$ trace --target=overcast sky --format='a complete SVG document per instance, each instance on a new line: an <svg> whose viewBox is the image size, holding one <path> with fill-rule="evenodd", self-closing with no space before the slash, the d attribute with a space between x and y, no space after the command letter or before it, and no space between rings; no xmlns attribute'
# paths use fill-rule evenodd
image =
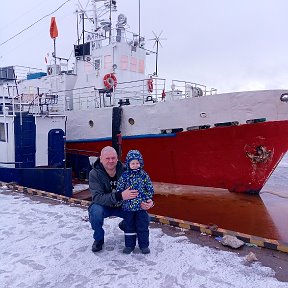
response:
<svg viewBox="0 0 288 288"><path fill-rule="evenodd" d="M141 34L149 39L154 37L152 30L157 34L163 31L161 37L168 39L162 41L163 48L160 47L158 73L160 77L194 82L217 88L219 92L277 88L288 88L288 27L287 22L288 0L183 0L179 1L155 0L141 0ZM69 58L77 38L76 27L76 15L72 13L77 9L77 0L71 0L59 10L41 21L20 35L0 46L0 66L17 65L29 66L45 69L45 54L53 52L53 42L49 35L50 17L55 15L59 32L57 40L57 55L62 57ZM27 0L23 1L15 0L1 0L0 32L0 44L41 18L57 9L66 0ZM123 12L128 18L129 29L138 33L138 0L117 0L118 10L115 16ZM148 59L147 73L153 73L155 69L155 58L152 54ZM153 49L153 41L146 41L146 49ZM84 8L88 0L80 0Z"/></svg>

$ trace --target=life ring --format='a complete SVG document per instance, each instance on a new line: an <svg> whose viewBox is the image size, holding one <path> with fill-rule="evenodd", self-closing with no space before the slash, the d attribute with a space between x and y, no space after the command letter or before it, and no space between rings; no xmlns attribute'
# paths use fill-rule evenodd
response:
<svg viewBox="0 0 288 288"><path fill-rule="evenodd" d="M106 88L110 90L113 86L115 88L117 85L117 79L115 75L111 73L107 74L106 74L103 79L104 84Z"/></svg>
<svg viewBox="0 0 288 288"><path fill-rule="evenodd" d="M52 67L48 67L47 71L48 75L51 75L53 71L52 72Z"/></svg>
<svg viewBox="0 0 288 288"><path fill-rule="evenodd" d="M148 88L148 92L152 93L153 91L153 79L148 79L147 84Z"/></svg>

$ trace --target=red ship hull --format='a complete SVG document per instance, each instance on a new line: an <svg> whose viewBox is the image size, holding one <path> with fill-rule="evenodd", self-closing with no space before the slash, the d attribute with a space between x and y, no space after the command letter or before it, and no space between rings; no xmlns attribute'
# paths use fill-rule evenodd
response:
<svg viewBox="0 0 288 288"><path fill-rule="evenodd" d="M249 193L258 194L288 149L288 121L268 122L235 126L211 128L202 130L187 131L173 134L149 135L123 137L122 148L124 158L130 149L139 149L143 155L145 163L145 168L153 181L211 187L224 188L232 192ZM67 142L67 148L72 149L92 151L100 151L105 145L111 145L111 141L96 140L89 142Z"/></svg>

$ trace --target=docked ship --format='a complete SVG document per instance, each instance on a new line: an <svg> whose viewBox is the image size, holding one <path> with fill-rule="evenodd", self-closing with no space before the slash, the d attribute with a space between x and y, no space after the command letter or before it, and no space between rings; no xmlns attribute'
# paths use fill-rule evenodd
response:
<svg viewBox="0 0 288 288"><path fill-rule="evenodd" d="M32 96L23 94L16 96L13 92L13 88L18 87L10 84L10 80L15 78L13 67L11 67L0 70L1 81L0 100L0 181L9 182L13 182L31 188L43 190L68 196L72 196L72 170L65 167L65 143L66 117L63 111L51 109L50 105L55 105L57 99L48 95L42 98L35 92Z"/></svg>
<svg viewBox="0 0 288 288"><path fill-rule="evenodd" d="M41 113L63 111L67 118L66 129L66 154L68 167L72 167L74 175L88 175L90 160L98 154L105 145L113 145L122 160L130 149L139 149L145 160L145 168L154 182L159 182L221 188L234 192L258 194L287 151L288 147L288 90L271 90L218 93L217 89L209 89L205 85L184 80L174 80L170 83L158 75L157 71L146 72L146 56L152 52L145 48L145 38L139 33L130 33L127 28L127 17L123 14L118 14L114 25L111 17L107 20L102 17L116 13L116 1L99 1L90 1L94 12L91 17L93 24L89 32L83 29L81 42L74 46L74 67L69 69L68 60L57 57L55 52L53 62L47 65L47 71L28 73L23 79L17 76L17 67L2 67L0 71L2 82L2 96L11 99L17 98L36 99L50 99L48 110ZM55 21L51 21L50 37L57 37ZM78 11L84 28L87 11ZM2 124L0 136L6 131ZM159 43L156 36L156 49ZM157 60L158 48L155 54Z"/></svg>

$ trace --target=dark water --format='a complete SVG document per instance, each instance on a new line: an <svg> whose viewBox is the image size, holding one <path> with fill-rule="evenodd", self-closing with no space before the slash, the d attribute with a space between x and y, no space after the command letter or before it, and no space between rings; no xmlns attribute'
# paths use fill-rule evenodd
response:
<svg viewBox="0 0 288 288"><path fill-rule="evenodd" d="M288 243L288 155L286 155L269 179L263 188L259 196L246 195L231 193L223 189L215 189L191 186L187 186L160 184L156 184L155 190L157 191L155 198L156 204L151 213L175 218L203 224L215 224L221 228L266 238L280 240Z"/></svg>

